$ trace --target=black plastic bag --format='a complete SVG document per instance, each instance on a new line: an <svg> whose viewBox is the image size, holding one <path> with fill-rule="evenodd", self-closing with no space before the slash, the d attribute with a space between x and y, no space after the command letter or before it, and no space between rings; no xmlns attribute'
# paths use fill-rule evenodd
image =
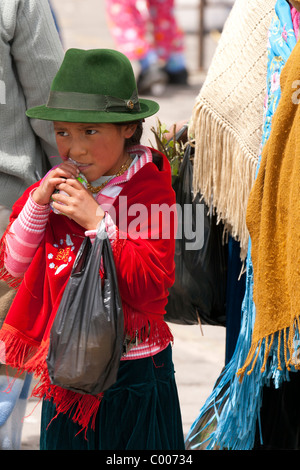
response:
<svg viewBox="0 0 300 470"><path fill-rule="evenodd" d="M115 267L111 247L105 231L104 221L102 222L92 245L88 237L85 238L75 260L71 275L65 290L50 333L50 345L47 360L48 371L52 384L80 393L94 395L103 392L115 383L119 367L124 337L124 321L121 301L119 293ZM104 280L100 278L99 271L103 260Z"/></svg>
<svg viewBox="0 0 300 470"><path fill-rule="evenodd" d="M181 213L178 219L178 223L181 235L176 237L175 254L175 282L170 291L166 311L165 320L172 323L191 325L199 323L213 325L226 326L226 296L228 247L223 242L224 227L222 223L217 223L217 218L202 200L199 193L194 197L192 189L193 169L191 158L193 149L188 145L177 177L173 183L173 188L176 193L176 204L181 207ZM197 233L197 208L198 204L203 204L202 230L203 236L203 242L198 249L190 249L192 240L186 238L186 231L183 226L185 218L185 213L188 204L192 209L191 216L192 232Z"/></svg>

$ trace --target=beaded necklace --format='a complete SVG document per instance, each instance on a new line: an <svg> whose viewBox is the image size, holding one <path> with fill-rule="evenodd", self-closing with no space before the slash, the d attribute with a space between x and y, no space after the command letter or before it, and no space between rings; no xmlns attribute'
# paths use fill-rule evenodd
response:
<svg viewBox="0 0 300 470"><path fill-rule="evenodd" d="M114 178L122 175L130 166L132 162L132 158L130 157L120 168L116 174L111 176L111 178L110 178L104 182L99 186L96 187L92 186L92 184L88 182L87 183L86 185L88 190L89 190L94 194L98 193L99 192Z"/></svg>

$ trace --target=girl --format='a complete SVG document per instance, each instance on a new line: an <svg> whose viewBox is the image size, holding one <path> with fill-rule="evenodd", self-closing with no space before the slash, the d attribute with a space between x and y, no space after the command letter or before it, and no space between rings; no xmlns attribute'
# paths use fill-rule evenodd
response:
<svg viewBox="0 0 300 470"><path fill-rule="evenodd" d="M170 166L165 156L139 144L142 129L141 120L157 112L159 106L153 100L139 100L131 64L123 54L110 50L96 50L86 51L71 49L66 54L63 63L52 84L48 104L27 110L28 117L53 121L58 148L63 162L51 171L39 182L29 188L14 206L10 226L2 238L1 278L19 289L0 333L0 339L5 344L5 362L23 371L33 372L41 379L32 394L43 398L41 433L41 449L49 450L66 449L184 449L184 444L180 412L171 354L172 335L163 318L169 290L174 280L174 229L177 222L170 217L169 237L162 237L162 227L152 221L153 209L164 203L171 208L176 199L171 186ZM121 360L117 382L106 392L97 396L83 395L63 389L50 383L46 362L51 327L78 250L85 236L94 237L99 223L103 218L112 244L124 314L126 342L124 348L130 345ZM86 188L77 178L79 174L86 180ZM137 220L135 209L143 209Z"/></svg>

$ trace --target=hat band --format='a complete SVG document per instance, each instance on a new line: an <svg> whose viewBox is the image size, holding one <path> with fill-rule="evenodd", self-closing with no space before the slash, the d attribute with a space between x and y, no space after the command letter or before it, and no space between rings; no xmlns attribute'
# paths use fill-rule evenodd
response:
<svg viewBox="0 0 300 470"><path fill-rule="evenodd" d="M131 111L139 111L141 110L137 92L135 89L132 95L128 100L126 100L107 95L94 94L71 92L50 91L49 98L46 107L48 108L90 111L118 112Z"/></svg>

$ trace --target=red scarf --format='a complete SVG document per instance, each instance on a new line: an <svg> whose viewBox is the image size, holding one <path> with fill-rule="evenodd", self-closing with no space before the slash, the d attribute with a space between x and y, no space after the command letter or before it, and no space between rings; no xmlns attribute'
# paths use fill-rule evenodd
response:
<svg viewBox="0 0 300 470"><path fill-rule="evenodd" d="M48 351L50 330L65 287L70 275L75 257L84 237L84 229L69 218L50 212L44 238L22 280L10 276L4 268L5 234L2 239L0 255L0 278L4 280L18 291L0 332L0 339L5 345L5 360L7 364L20 370L32 373L41 380L33 391L33 396L53 400L59 413L75 412L71 418L85 429L90 424L94 428L96 414L100 404L102 396L83 395L65 390L50 383L45 359ZM114 254L124 312L125 332L133 336L139 329L144 340L150 334L150 340L165 345L174 338L163 319L169 289L174 281L174 221L171 220L171 239L161 237L163 227L154 227L151 218L151 204L172 206L175 202L175 195L172 189L170 167L165 156L161 156L161 166L160 171L154 163L148 163L129 180L114 203L112 215L116 214L116 225L119 226L122 202L126 201L127 209L134 204L142 204L147 208L148 218L139 219L140 237L136 240L130 239L130 234L121 233L113 245ZM37 183L28 189L13 207L10 226L24 206L32 189L41 183ZM146 236L152 226L160 238L151 240ZM136 220L137 213L127 217L127 227ZM149 324L151 328L142 328Z"/></svg>

